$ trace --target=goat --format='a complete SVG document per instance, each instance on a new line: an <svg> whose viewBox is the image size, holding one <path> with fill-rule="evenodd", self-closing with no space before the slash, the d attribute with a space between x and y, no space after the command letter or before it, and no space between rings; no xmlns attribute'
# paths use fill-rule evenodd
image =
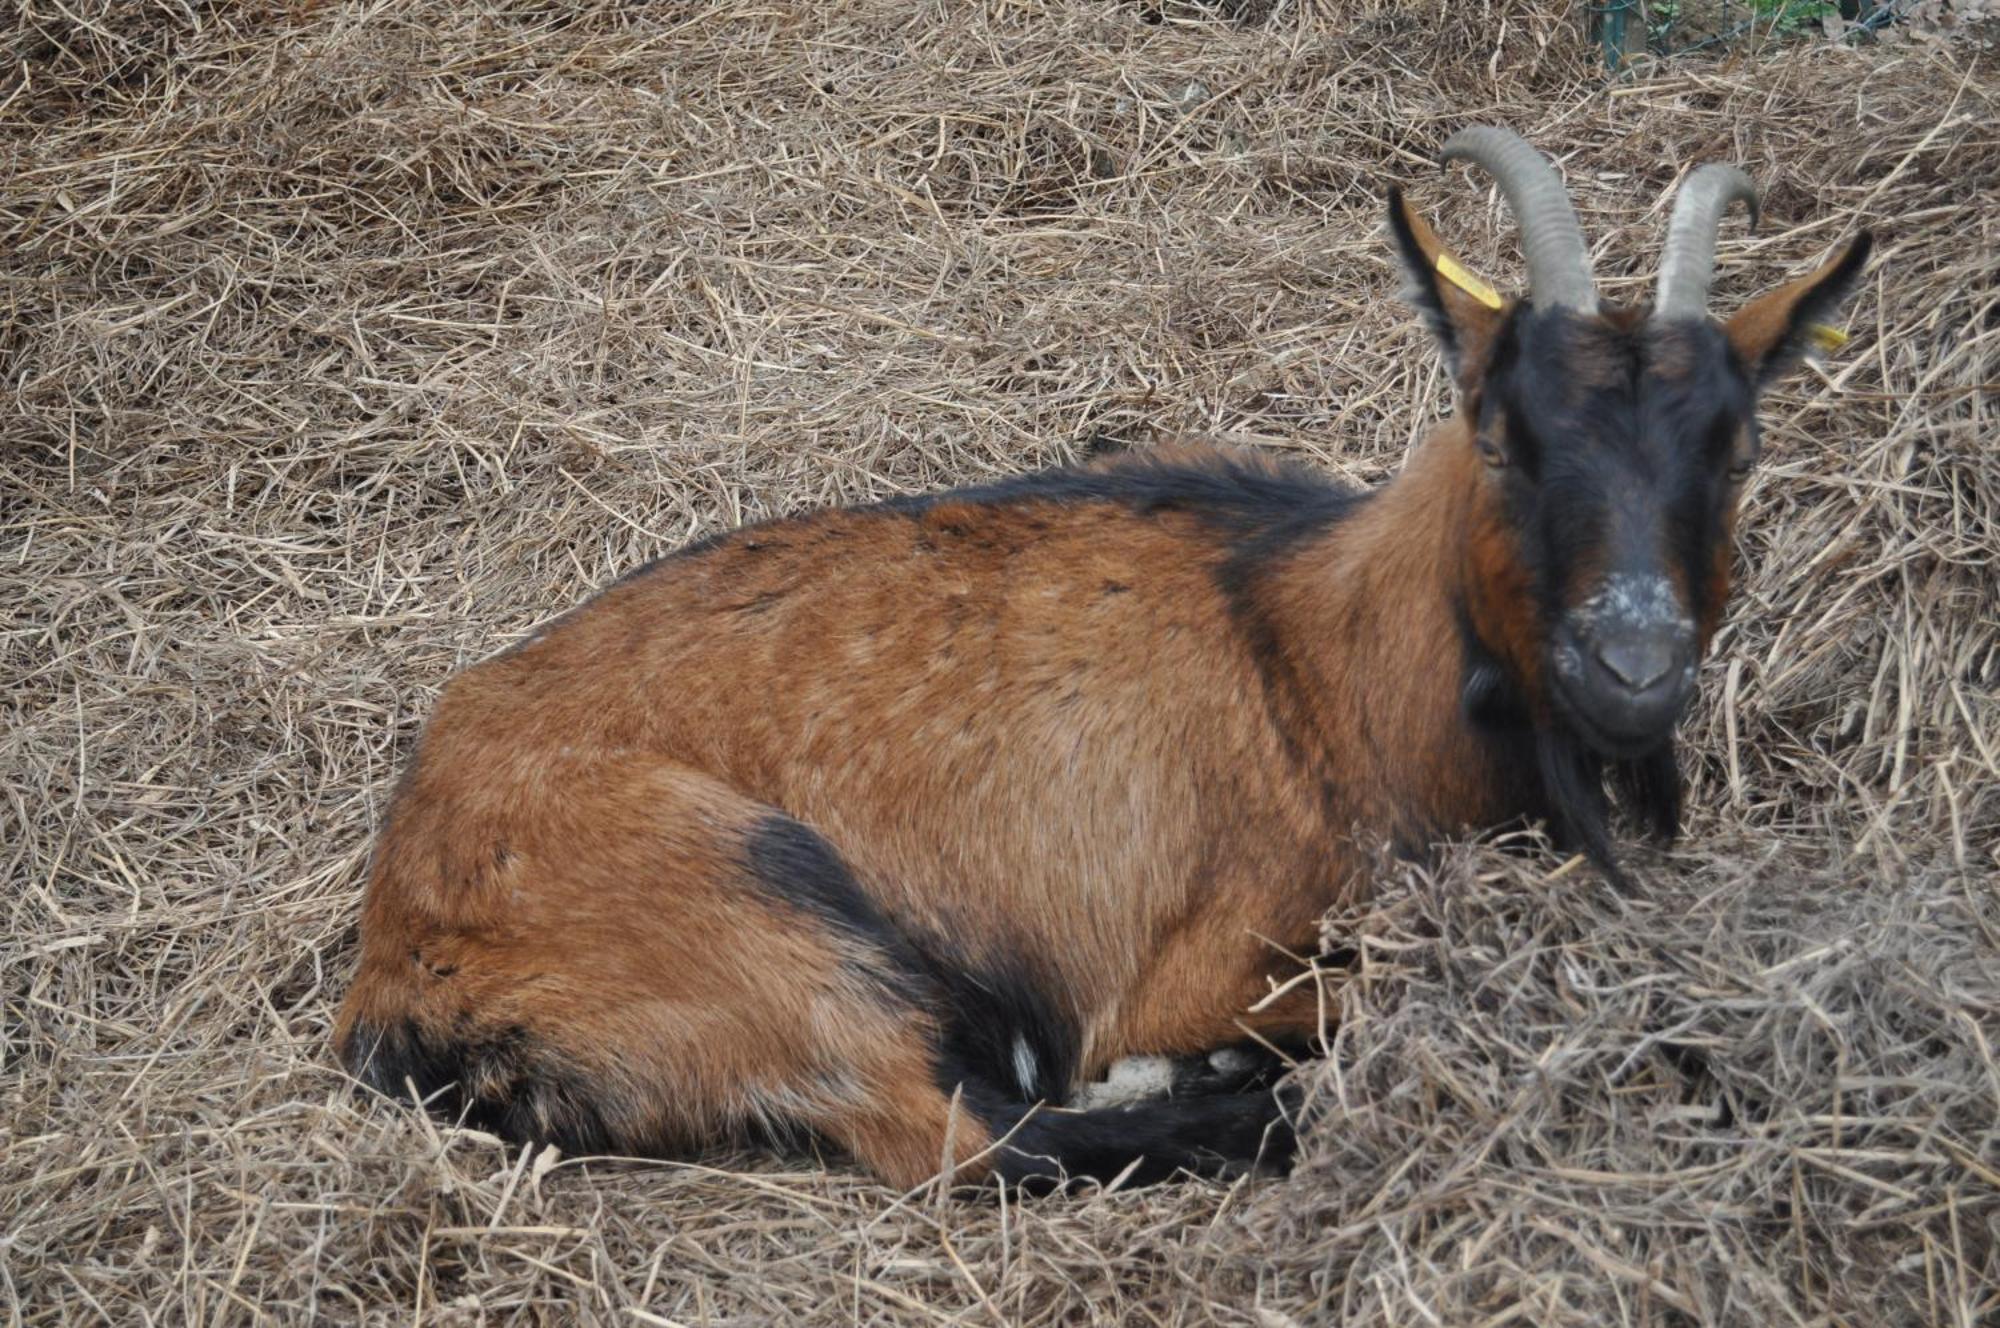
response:
<svg viewBox="0 0 2000 1328"><path fill-rule="evenodd" d="M1314 952L1323 913L1360 892L1374 844L1418 852L1456 831L1539 817L1616 879L1606 785L1660 837L1681 819L1673 732L1730 589L1733 513L1759 446L1754 401L1847 294L1872 245L1863 231L1827 264L1716 322L1705 310L1721 217L1755 190L1734 167L1703 166L1678 191L1652 306L1600 307L1577 219L1553 166L1509 130L1474 127L1444 148L1493 175L1521 228L1530 292L1504 301L1462 270L1398 188L1389 191L1388 231L1455 381L1457 406L1390 482L1365 494L1248 454L1169 448L932 495L773 520L699 541L656 561L446 686L382 826L366 889L359 971L335 1029L338 1053L360 1080L505 1135L581 1151L671 1154L729 1139L803 1136L832 1143L899 1187L940 1174L1035 1183L1287 1163L1295 1142L1289 1109L1269 1087L1218 1072L1206 1091L1073 1111L1058 1104L1128 1056L1194 1059L1244 1040L1304 1048L1322 1031L1317 993L1273 988L1286 951Z"/></svg>

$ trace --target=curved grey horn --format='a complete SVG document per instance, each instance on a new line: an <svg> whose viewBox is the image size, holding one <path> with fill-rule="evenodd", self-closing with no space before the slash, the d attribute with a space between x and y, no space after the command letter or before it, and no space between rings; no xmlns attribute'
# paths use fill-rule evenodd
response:
<svg viewBox="0 0 2000 1328"><path fill-rule="evenodd" d="M1761 210L1755 185L1743 171L1727 164L1711 163L1692 171L1678 192L1670 220L1656 291L1653 317L1658 320L1706 317L1708 292L1714 275L1716 243L1722 219L1731 204L1740 200L1748 205L1753 230Z"/></svg>
<svg viewBox="0 0 2000 1328"><path fill-rule="evenodd" d="M1598 302L1582 232L1562 181L1551 163L1515 132L1495 126L1475 126L1460 130L1446 142L1439 157L1442 163L1467 158L1487 170L1499 185L1519 226L1533 300L1543 306L1561 306L1587 314L1596 312Z"/></svg>

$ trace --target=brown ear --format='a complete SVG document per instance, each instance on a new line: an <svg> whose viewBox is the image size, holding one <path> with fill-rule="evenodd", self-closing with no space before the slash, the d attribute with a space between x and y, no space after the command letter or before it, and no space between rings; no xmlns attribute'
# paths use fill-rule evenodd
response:
<svg viewBox="0 0 2000 1328"><path fill-rule="evenodd" d="M1873 245L1872 233L1863 230L1834 258L1814 272L1754 298L1726 323L1726 334L1760 390L1793 366L1809 344L1812 327L1834 317L1865 265Z"/></svg>
<svg viewBox="0 0 2000 1328"><path fill-rule="evenodd" d="M1505 303L1491 288L1457 263L1422 217L1409 204L1400 188L1390 187L1388 212L1391 231L1410 281L1409 297L1428 322L1455 377L1460 376L1466 366L1478 364L1505 316Z"/></svg>

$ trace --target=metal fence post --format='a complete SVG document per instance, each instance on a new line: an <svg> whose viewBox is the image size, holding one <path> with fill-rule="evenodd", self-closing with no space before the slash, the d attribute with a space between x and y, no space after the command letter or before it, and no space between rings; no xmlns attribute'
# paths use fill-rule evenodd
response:
<svg viewBox="0 0 2000 1328"><path fill-rule="evenodd" d="M1587 6L1591 25L1591 35L1601 48L1607 71L1613 74L1621 72L1632 55L1642 53L1646 47L1645 14L1638 0L1605 0Z"/></svg>

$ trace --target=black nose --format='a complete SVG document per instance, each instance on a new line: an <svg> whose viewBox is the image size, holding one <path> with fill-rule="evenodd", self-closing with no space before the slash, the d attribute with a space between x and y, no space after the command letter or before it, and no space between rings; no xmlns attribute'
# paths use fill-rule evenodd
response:
<svg viewBox="0 0 2000 1328"><path fill-rule="evenodd" d="M1595 650L1596 658L1609 674L1633 693L1645 693L1676 670L1680 661L1679 641L1663 633L1648 633L1640 635L1624 636L1598 643Z"/></svg>
<svg viewBox="0 0 2000 1328"><path fill-rule="evenodd" d="M1588 624L1582 632L1565 623L1558 631L1553 659L1556 686L1586 738L1613 755L1642 749L1668 735L1691 692L1697 647L1691 625L1678 621L1628 622Z"/></svg>

